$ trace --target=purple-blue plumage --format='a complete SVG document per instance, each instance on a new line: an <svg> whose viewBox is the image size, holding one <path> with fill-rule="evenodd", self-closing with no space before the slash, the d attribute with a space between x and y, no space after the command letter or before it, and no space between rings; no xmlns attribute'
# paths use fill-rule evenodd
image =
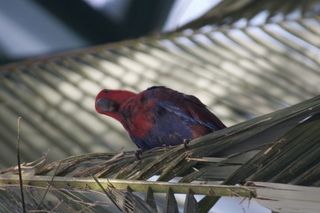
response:
<svg viewBox="0 0 320 213"><path fill-rule="evenodd" d="M182 144L184 140L190 140L226 127L214 114L210 112L202 102L194 96L188 95L163 87L152 87L140 93L136 94L128 91L110 90L103 90L96 96L96 110L100 113L110 116L120 121L129 134L134 143L143 150L147 150L156 147Z"/></svg>

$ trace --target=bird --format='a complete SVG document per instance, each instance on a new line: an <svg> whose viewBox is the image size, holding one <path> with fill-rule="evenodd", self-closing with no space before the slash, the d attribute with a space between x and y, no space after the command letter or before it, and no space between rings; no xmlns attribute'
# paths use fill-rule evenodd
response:
<svg viewBox="0 0 320 213"><path fill-rule="evenodd" d="M197 97L179 92L163 86L152 86L139 93L123 90L114 90L104 89L97 94L95 101L95 108L97 112L111 117L120 122L128 133L131 139L142 152L156 147L169 146L173 146L185 143L191 140L226 127L218 117L207 109L206 105L201 102Z"/></svg>

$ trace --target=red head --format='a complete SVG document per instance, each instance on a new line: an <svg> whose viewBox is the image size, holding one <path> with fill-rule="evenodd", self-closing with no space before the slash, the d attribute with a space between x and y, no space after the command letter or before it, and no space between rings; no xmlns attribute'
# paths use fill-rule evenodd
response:
<svg viewBox="0 0 320 213"><path fill-rule="evenodd" d="M122 122L120 121L119 110L120 106L129 98L136 95L135 93L129 91L121 90L111 90L105 89L101 91L100 91L96 97L95 104L95 108L98 113L107 115L114 118L119 121Z"/></svg>

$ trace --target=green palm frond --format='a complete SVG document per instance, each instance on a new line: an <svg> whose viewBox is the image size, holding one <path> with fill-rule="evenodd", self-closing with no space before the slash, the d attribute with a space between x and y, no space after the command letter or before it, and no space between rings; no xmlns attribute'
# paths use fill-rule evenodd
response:
<svg viewBox="0 0 320 213"><path fill-rule="evenodd" d="M113 191L119 189L124 190L128 188L136 192L146 192L150 189L155 192L186 193L191 193L207 195L199 204L200 210L205 213L216 201L218 196L226 196L230 195L255 198L263 200L257 192L257 186L232 187L237 183L265 182L286 183L309 186L318 186L311 189L320 191L317 187L319 186L319 135L318 130L320 126L320 97L318 96L309 100L285 109L250 120L194 140L189 143L187 151L183 145L172 148L159 148L144 152L139 161L133 153L113 153L88 154L69 158L43 166L43 164L36 164L35 173L24 178L25 184L41 187L51 186L58 187L85 188L99 190L107 184L111 185L109 196L116 194L115 201L124 205L134 206L142 212L150 212L150 206L132 194L121 191ZM19 177L10 175L18 172L15 167L6 171L0 176L2 184L9 183L18 183ZM239 156L249 153L256 149L262 150L247 162L239 162ZM197 180L204 181L224 181L227 187L197 182ZM140 180L146 180L155 175L160 175L157 182L142 182L130 181L127 179ZM223 167L233 171L231 175L221 177L219 172ZM179 183L167 183L158 181L168 181L174 178L184 176ZM99 178L100 187L91 176ZM123 204L123 199L129 200L131 204ZM269 202L268 207L273 206L274 202ZM210 158L218 154L220 158ZM126 179L118 181L114 179ZM141 204L137 207L136 202ZM316 202L311 200L305 202ZM126 196L131 196L130 200Z"/></svg>

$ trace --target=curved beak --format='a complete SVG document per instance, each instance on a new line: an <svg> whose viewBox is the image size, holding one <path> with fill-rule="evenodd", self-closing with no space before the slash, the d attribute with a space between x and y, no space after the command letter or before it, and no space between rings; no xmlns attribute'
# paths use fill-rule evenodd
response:
<svg viewBox="0 0 320 213"><path fill-rule="evenodd" d="M112 112L114 112L118 110L119 104L116 102L105 98L101 98L96 101L96 107L103 111Z"/></svg>

